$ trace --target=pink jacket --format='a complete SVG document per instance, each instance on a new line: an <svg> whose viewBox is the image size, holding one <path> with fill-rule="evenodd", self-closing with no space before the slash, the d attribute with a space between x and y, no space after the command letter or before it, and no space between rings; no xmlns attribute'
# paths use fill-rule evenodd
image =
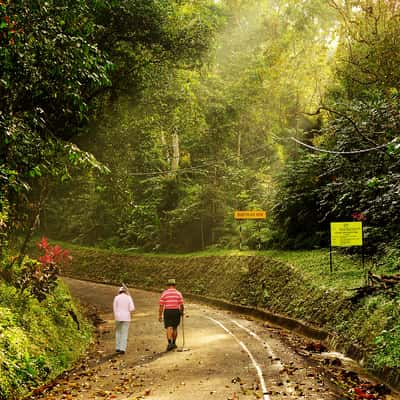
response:
<svg viewBox="0 0 400 400"><path fill-rule="evenodd" d="M132 298L128 295L124 293L121 293L115 297L113 303L113 305L114 317L116 321L130 321L131 319L131 314L135 309L135 307Z"/></svg>

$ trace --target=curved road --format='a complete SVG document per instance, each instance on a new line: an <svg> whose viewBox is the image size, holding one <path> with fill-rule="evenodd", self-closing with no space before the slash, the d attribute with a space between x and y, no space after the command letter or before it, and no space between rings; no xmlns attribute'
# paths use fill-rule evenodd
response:
<svg viewBox="0 0 400 400"><path fill-rule="evenodd" d="M291 345L292 335L286 331L266 325L260 321L202 305L186 303L186 315L184 319L184 333L180 327L178 341L178 351L165 352L166 342L164 330L157 318L159 294L131 289L136 308L130 330L127 354L117 356L114 352L114 331L112 311L112 301L117 291L116 287L64 278L72 294L84 304L95 306L103 321L99 328L99 339L93 350L76 369L58 380L56 384L31 398L62 399L105 399L196 400L211 399L215 400L258 399L268 400L291 399L342 399L339 388L334 386L321 363L311 361Z"/></svg>

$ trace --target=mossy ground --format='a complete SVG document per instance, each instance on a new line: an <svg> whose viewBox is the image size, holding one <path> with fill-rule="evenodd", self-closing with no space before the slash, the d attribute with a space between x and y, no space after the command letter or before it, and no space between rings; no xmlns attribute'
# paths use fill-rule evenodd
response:
<svg viewBox="0 0 400 400"><path fill-rule="evenodd" d="M40 302L25 293L22 293L15 288L4 283L0 284L0 399L15 399L24 397L34 388L51 380L69 368L82 354L89 345L92 335L92 328L74 304L66 287L60 282L54 292L49 295L44 301ZM76 322L71 315L78 318Z"/></svg>

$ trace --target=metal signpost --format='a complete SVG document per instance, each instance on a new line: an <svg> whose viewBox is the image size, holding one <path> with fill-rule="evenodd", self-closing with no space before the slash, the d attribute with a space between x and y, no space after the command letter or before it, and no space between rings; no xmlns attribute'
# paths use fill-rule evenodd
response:
<svg viewBox="0 0 400 400"><path fill-rule="evenodd" d="M255 211L235 211L234 214L234 218L239 221L240 241L240 251L242 248L242 232L241 221L244 220L257 220L257 225L259 233L259 240L258 247L259 251L261 248L261 244L260 229L259 220L265 220L266 218L266 211L259 211L253 210Z"/></svg>

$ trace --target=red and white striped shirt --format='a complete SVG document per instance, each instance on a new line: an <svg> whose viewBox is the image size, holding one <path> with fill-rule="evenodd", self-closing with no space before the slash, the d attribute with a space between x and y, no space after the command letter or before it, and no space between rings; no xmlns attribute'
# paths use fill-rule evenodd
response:
<svg viewBox="0 0 400 400"><path fill-rule="evenodd" d="M181 293L177 290L174 288L169 288L164 291L161 296L159 304L163 306L164 306L164 310L167 309L180 309L180 306L184 304L183 297Z"/></svg>

